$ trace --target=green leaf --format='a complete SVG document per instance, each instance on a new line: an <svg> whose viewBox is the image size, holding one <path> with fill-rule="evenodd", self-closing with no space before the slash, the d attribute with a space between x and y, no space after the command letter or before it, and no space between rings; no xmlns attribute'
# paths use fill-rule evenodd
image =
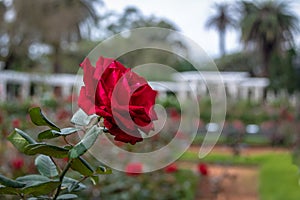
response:
<svg viewBox="0 0 300 200"><path fill-rule="evenodd" d="M78 198L78 196L74 194L65 194L58 196L57 200L65 200L74 199Z"/></svg>
<svg viewBox="0 0 300 200"><path fill-rule="evenodd" d="M64 177L62 184L62 188L67 188L68 190L68 192L78 191L82 190L86 188L86 186L78 181L69 177Z"/></svg>
<svg viewBox="0 0 300 200"><path fill-rule="evenodd" d="M60 182L59 181L49 180L51 181L40 183L39 183L23 188L22 191L25 194L31 194L36 196L49 194L49 193L57 188L60 184Z"/></svg>
<svg viewBox="0 0 300 200"><path fill-rule="evenodd" d="M20 188L25 186L25 184L16 180L13 180L2 175L0 175L0 184L2 184L4 186L15 188Z"/></svg>
<svg viewBox="0 0 300 200"><path fill-rule="evenodd" d="M41 155L39 155L35 160L35 164L40 174L44 176L51 177L55 177L59 175L55 164L51 159L49 156Z"/></svg>
<svg viewBox="0 0 300 200"><path fill-rule="evenodd" d="M16 128L8 137L8 139L20 152L24 153L26 146L30 144L36 144L36 141L29 136L28 134L21 130Z"/></svg>
<svg viewBox="0 0 300 200"><path fill-rule="evenodd" d="M62 148L64 148L68 150L72 149L74 147L71 145L66 145Z"/></svg>
<svg viewBox="0 0 300 200"><path fill-rule="evenodd" d="M38 107L34 107L29 110L30 117L33 123L38 126L47 126L54 130L59 131L60 131L60 128L52 122L45 117L42 112L40 108Z"/></svg>
<svg viewBox="0 0 300 200"><path fill-rule="evenodd" d="M15 195L20 193L20 189L19 188L15 188L9 187L0 186L0 195L2 194L6 194Z"/></svg>
<svg viewBox="0 0 300 200"><path fill-rule="evenodd" d="M57 158L63 158L68 157L68 152L70 151L64 148L52 145L41 143L37 143L39 144L35 144L27 145L25 150L24 153L28 155L32 155L41 154L54 157Z"/></svg>
<svg viewBox="0 0 300 200"><path fill-rule="evenodd" d="M93 126L84 136L82 140L71 149L69 154L69 158L76 158L80 156L86 152L95 142L96 141L98 136L102 131L102 129L96 126Z"/></svg>
<svg viewBox="0 0 300 200"><path fill-rule="evenodd" d="M33 144L38 143L26 133L23 131L19 129L15 128L15 131L25 139L29 144Z"/></svg>
<svg viewBox="0 0 300 200"><path fill-rule="evenodd" d="M96 116L98 115L90 115L90 116L85 113L82 109L78 109L78 111L76 111L76 112L73 116L71 120L72 123L80 126L86 126L90 123L91 119L95 117Z"/></svg>
<svg viewBox="0 0 300 200"><path fill-rule="evenodd" d="M93 175L94 171L91 165L84 159L80 157L79 157L75 159L74 159L71 164L71 168L76 171L85 176L89 176Z"/></svg>
<svg viewBox="0 0 300 200"><path fill-rule="evenodd" d="M97 185L97 184L99 181L99 177L97 176L91 176L90 179L93 184L93 185Z"/></svg>
<svg viewBox="0 0 300 200"><path fill-rule="evenodd" d="M46 130L38 134L38 140L48 139L52 139L60 136L59 135L54 133L57 132L57 131L49 129L50 130Z"/></svg>
<svg viewBox="0 0 300 200"><path fill-rule="evenodd" d="M58 133L62 136L70 135L71 134L76 133L76 132L81 130L82 129L71 127L67 127L69 128L65 128L61 129L60 133Z"/></svg>
<svg viewBox="0 0 300 200"><path fill-rule="evenodd" d="M102 166L101 166L97 167L98 168L94 171L98 174L112 174L112 170L109 168Z"/></svg>
<svg viewBox="0 0 300 200"><path fill-rule="evenodd" d="M50 200L51 198L47 196L43 195L45 196L31 197L26 200Z"/></svg>
<svg viewBox="0 0 300 200"><path fill-rule="evenodd" d="M57 180L53 180L48 178L48 177L36 174L30 174L32 175L21 176L23 177L18 177L16 180L26 184L26 186L20 191L25 194L31 194L36 196L49 194L52 191L57 188L60 184L61 183Z"/></svg>
<svg viewBox="0 0 300 200"><path fill-rule="evenodd" d="M61 136L65 136L75 133L81 129L70 127L68 128L64 128L59 131L53 130L47 130L42 132L38 135L38 139L40 140L45 139L50 139L55 138Z"/></svg>
<svg viewBox="0 0 300 200"><path fill-rule="evenodd" d="M47 177L42 175L36 174L29 174L31 175L27 175L19 177L16 180L18 181L26 184L26 186L29 186L41 183L47 182L51 180Z"/></svg>

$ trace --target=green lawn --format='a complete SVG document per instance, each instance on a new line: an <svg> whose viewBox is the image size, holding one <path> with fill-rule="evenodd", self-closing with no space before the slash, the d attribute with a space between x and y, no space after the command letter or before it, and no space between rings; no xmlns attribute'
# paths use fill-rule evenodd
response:
<svg viewBox="0 0 300 200"><path fill-rule="evenodd" d="M248 135L245 135L240 143L249 146L263 146L270 145L271 142L270 139L269 139L262 135L252 135L246 134ZM203 143L205 135L200 135L198 134L193 141L193 145L200 145ZM221 135L218 139L217 144L221 145L224 144L228 144L227 138L226 137Z"/></svg>
<svg viewBox="0 0 300 200"><path fill-rule="evenodd" d="M290 153L272 153L259 155L247 156L241 156L237 157L229 155L221 154L211 154L203 159L199 160L197 153L191 152L186 152L181 158L181 160L188 161L215 163L219 164L222 163L236 165L255 165L259 166L260 171L259 180L259 194L261 200L300 200L300 187L298 183L299 177L298 170L296 166L292 164L292 157Z"/></svg>

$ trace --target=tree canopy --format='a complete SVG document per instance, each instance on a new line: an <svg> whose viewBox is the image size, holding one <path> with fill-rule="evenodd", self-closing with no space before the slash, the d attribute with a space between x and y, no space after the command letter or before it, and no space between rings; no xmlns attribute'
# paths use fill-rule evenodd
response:
<svg viewBox="0 0 300 200"><path fill-rule="evenodd" d="M95 5L101 3L101 0L94 0L90 1L80 0L50 0L52 1L46 0L13 0L11 5L7 9L12 12L14 17L9 21L5 21L8 27L6 34L9 40L6 45L7 55L2 55L2 59L5 63L5 69L9 69L20 57L28 57L31 49L38 44L48 44L53 55L51 59L54 67L54 72L60 72L61 62L60 58L61 50L66 45L78 41L84 37L89 37L88 33L83 30L97 23L99 15L95 9Z"/></svg>
<svg viewBox="0 0 300 200"><path fill-rule="evenodd" d="M211 16L207 19L206 26L208 28L215 28L219 33L219 44L220 52L222 56L225 55L226 51L225 46L225 38L226 30L229 28L235 27L236 25L236 20L231 16L231 12L229 4L225 3L221 3L217 4L218 3L214 4L214 8L216 12L216 14Z"/></svg>
<svg viewBox="0 0 300 200"><path fill-rule="evenodd" d="M0 1L0 17L3 19L0 23L0 60L5 69L16 69L33 67L42 62L35 59L43 59L43 63L48 63L51 67L53 72L70 72L73 70L65 69L66 64L72 65L72 60L76 61L75 68L77 68L79 60L81 60L88 54L91 49L82 52L80 49L88 49L84 46L95 46L99 41L109 35L140 27L158 27L177 30L177 26L169 20L154 16L145 16L141 11L134 7L129 7L121 13L114 13L107 9L101 0L63 0L12 0L10 4L6 4ZM167 35L160 35L155 38L156 41L166 41ZM184 47L180 41L173 41L172 44L179 46ZM4 19L7 12L11 15L10 19ZM42 51L43 56L36 56ZM97 37L99 34L105 37ZM139 63L141 56L139 58L137 62Z"/></svg>
<svg viewBox="0 0 300 200"><path fill-rule="evenodd" d="M246 1L242 1L241 4L242 17L240 22L241 34L241 39L244 43L248 47L257 49L261 54L262 58L262 76L269 76L270 67L270 63L271 57L273 53L281 53L287 50L293 46L294 38L294 33L299 30L299 22L295 14L291 12L290 5L288 1L274 1L268 0L266 1L252 2Z"/></svg>

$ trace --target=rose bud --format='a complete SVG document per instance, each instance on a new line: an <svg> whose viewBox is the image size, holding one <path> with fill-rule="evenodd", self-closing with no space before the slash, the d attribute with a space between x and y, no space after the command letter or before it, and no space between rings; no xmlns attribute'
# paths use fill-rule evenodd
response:
<svg viewBox="0 0 300 200"><path fill-rule="evenodd" d="M141 174L143 170L143 166L142 163L138 163L139 162L135 163L130 163L127 165L125 170L127 175L130 176L135 176Z"/></svg>

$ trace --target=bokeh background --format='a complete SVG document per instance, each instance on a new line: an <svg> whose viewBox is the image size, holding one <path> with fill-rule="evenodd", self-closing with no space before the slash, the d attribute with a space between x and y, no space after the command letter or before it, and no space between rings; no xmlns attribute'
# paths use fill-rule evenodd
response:
<svg viewBox="0 0 300 200"><path fill-rule="evenodd" d="M182 116L178 98L188 104L190 89L197 93L200 111L198 131L191 147L173 164L156 172L141 174L124 173L116 171L111 175L100 177L99 184L94 187L91 183L86 192L79 192L81 199L250 199L299 199L300 195L298 167L300 163L299 145L300 121L300 23L299 18L300 2L296 0L292 1L268 0L252 1L225 0L221 1L165 1L79 0L0 0L0 148L0 173L12 177L35 172L33 158L19 154L7 140L7 136L15 128L26 130L34 136L36 129L30 122L27 112L31 106L41 106L48 117L61 126L69 126L72 114L72 102L76 101L76 92L72 93L74 78L82 61L97 44L115 34L139 27L158 27L179 31L200 45L216 64L224 81L227 95L220 97L227 101L226 119L221 136L212 152L204 158L200 159L198 153L206 132L221 128L216 124L211 122L211 101L206 84L216 84L216 74L207 72L205 66L202 73L209 76L210 83L204 83L202 78L196 74L196 70L188 61L168 53L157 52L150 49L131 52L117 59L129 67L134 67L154 61L166 64L177 72L173 76L164 76L160 73L153 73L150 64L147 79L152 82L162 81L169 86L169 90L160 90L157 103L165 107L168 119L160 137L155 137L145 145L140 144L135 147L126 144L116 143L121 149L146 151L152 148L159 148L169 143L173 137L184 137L185 134L178 133L175 124L179 124ZM176 51L188 52L189 48L181 40L169 40L167 34L160 37L146 38L150 42L168 42ZM187 87L179 91L176 74L184 77ZM143 164L133 163L123 170L133 169L143 171ZM80 176L74 172L73 177ZM87 159L94 160L89 155ZM14 197L4 196L9 199Z"/></svg>

